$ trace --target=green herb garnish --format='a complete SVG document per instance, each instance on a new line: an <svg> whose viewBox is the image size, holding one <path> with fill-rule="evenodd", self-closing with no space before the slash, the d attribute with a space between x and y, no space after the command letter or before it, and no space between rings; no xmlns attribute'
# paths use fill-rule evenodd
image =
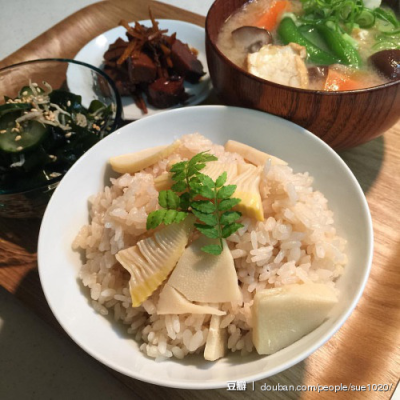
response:
<svg viewBox="0 0 400 400"><path fill-rule="evenodd" d="M236 189L237 185L225 185L227 178L227 172L222 173L215 181L208 176L200 172L209 161L218 161L216 156L203 152L196 155L190 160L174 164L171 169L172 179L175 183L170 190L160 191L158 200L159 205L163 208L150 213L147 220L147 229L154 229L162 223L166 225L183 221L189 213L194 214L198 221L195 226L201 233L210 238L219 240L219 244L204 246L201 251L215 255L221 254L223 247L223 239L228 237L244 225L236 222L241 216L241 212L230 210L242 200L231 197Z"/></svg>
<svg viewBox="0 0 400 400"><path fill-rule="evenodd" d="M355 27L359 27L365 29L376 27L378 33L383 33L375 38L377 42L376 46L390 48L399 48L400 21L391 9L379 7L374 9L367 8L362 0L301 0L304 13L299 19L300 22L308 24L329 24L336 30L341 33L346 32L350 34Z"/></svg>

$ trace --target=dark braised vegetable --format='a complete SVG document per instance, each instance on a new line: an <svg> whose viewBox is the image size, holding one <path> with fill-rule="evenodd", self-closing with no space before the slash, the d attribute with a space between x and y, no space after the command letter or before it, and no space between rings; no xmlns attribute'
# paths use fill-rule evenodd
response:
<svg viewBox="0 0 400 400"><path fill-rule="evenodd" d="M190 49L188 45L175 38L171 48L170 58L172 62L172 68L175 72L186 80L191 83L197 83L204 74L203 66L194 53Z"/></svg>
<svg viewBox="0 0 400 400"><path fill-rule="evenodd" d="M389 50L383 50L376 53L370 56L369 60L372 64L377 70L388 78L392 80L400 80L400 50L396 49L391 49Z"/></svg>
<svg viewBox="0 0 400 400"><path fill-rule="evenodd" d="M20 90L18 97L12 99L5 96L5 104L0 106L0 190L26 190L64 174L80 156L102 138L110 132L114 111L111 106L106 106L98 100L93 100L88 108L84 107L80 96L61 90L53 90L47 83L43 82L44 88L32 83Z"/></svg>
<svg viewBox="0 0 400 400"><path fill-rule="evenodd" d="M183 78L177 77L176 79L172 79L160 78L155 81L148 86L147 92L147 96L149 103L158 108L162 109L167 108L171 106L171 104L177 104L183 99L187 98L187 94L186 96L183 83Z"/></svg>
<svg viewBox="0 0 400 400"><path fill-rule="evenodd" d="M236 46L243 48L249 53L253 53L259 51L261 47L267 44L272 44L272 35L268 30L261 28L253 26L243 26L232 31L232 38Z"/></svg>

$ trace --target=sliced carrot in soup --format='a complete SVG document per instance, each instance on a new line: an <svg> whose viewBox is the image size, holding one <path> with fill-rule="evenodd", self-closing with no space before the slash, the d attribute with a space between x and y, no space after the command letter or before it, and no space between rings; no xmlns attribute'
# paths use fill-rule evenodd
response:
<svg viewBox="0 0 400 400"><path fill-rule="evenodd" d="M291 10L291 3L286 0L275 0L272 4L270 8L254 23L255 26L266 29L270 31L274 30L277 24L279 18L283 13Z"/></svg>
<svg viewBox="0 0 400 400"><path fill-rule="evenodd" d="M346 74L336 71L332 69L329 69L328 75L325 83L324 90L331 91L339 91L354 90L363 88L364 86L362 82L362 76L359 74L346 75Z"/></svg>

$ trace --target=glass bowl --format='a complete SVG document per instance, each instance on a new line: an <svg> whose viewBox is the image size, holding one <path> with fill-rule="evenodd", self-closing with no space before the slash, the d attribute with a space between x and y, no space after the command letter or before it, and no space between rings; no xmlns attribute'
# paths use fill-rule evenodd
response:
<svg viewBox="0 0 400 400"><path fill-rule="evenodd" d="M0 106L4 104L8 98L16 99L22 87L29 86L29 82L36 83L42 87L51 87L53 91L57 89L81 96L82 107L88 108L93 100L98 100L106 107L110 106L110 113L102 119L103 125L108 127L101 132L100 138L114 131L122 124L122 108L120 96L112 80L103 72L97 68L82 62L65 59L39 59L16 64L0 69ZM64 175L66 170L56 174L40 174L42 179L40 183L31 181L23 172L19 172L16 179L5 179L5 164L0 163L0 217L20 218L35 217L41 217L48 202L54 190ZM0 158L6 159L7 155L0 149ZM88 149L82 146L82 153ZM38 172L43 170L39 166Z"/></svg>

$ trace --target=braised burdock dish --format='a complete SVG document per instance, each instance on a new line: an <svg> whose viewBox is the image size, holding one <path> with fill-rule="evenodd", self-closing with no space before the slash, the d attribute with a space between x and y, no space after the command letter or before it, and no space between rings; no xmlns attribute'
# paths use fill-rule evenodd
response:
<svg viewBox="0 0 400 400"><path fill-rule="evenodd" d="M160 29L159 24L150 13L151 21L151 26L147 27L136 21L132 27L124 19L120 23L126 30L126 40L119 38L110 45L104 56L104 70L115 82L121 96L131 96L134 100L137 107L145 114L147 113L146 99L149 104L159 109L165 109L179 104L183 104L189 99L189 95L185 89L184 83L197 84L205 74L203 66L197 57L197 50L180 40L174 32L168 32L168 29Z"/></svg>
<svg viewBox="0 0 400 400"><path fill-rule="evenodd" d="M333 91L341 91L368 88L400 79L400 21L392 10L381 5L379 0L336 0L332 1L300 0L254 0L246 3L237 11L229 17L221 29L216 43L222 53L237 65L255 76L284 85L305 89Z"/></svg>

